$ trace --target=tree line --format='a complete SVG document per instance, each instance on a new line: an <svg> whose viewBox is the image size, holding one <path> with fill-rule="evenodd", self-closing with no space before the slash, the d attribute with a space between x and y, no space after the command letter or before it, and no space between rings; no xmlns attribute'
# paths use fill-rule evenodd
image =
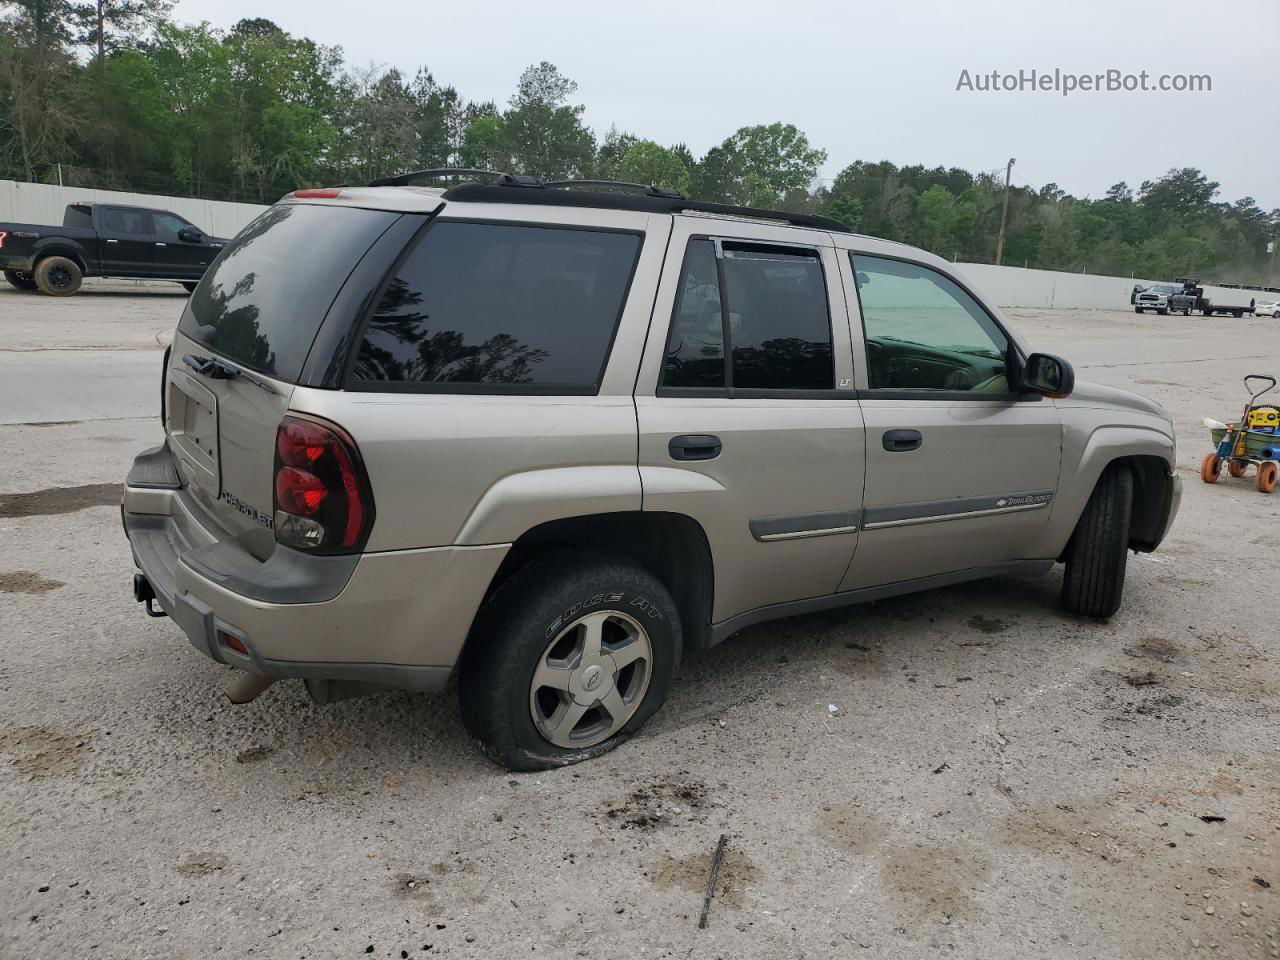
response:
<svg viewBox="0 0 1280 960"><path fill-rule="evenodd" d="M469 100L423 67L415 73L346 64L340 49L292 35L266 19L243 19L228 30L172 21L169 0L0 0L0 178L269 204L297 186L354 183L410 169L463 166L562 179L621 180L668 187L699 199L828 215L861 232L918 245L949 259L992 262L1004 194L1003 170L981 171L854 160L827 183L816 179L828 156L792 124L744 126L698 157L684 144L665 145L613 127L599 136L585 124L576 84L548 62L527 67L506 103ZM1218 282L1265 283L1274 264L1265 247L1280 231L1280 210L1265 211L1249 196L1228 203L1218 199L1219 185L1199 170L1185 167L1132 187L1118 182L1101 199L1075 198L1052 183L1039 187L1016 182L1011 185L1004 262L1010 265L1157 278L1193 273Z"/></svg>

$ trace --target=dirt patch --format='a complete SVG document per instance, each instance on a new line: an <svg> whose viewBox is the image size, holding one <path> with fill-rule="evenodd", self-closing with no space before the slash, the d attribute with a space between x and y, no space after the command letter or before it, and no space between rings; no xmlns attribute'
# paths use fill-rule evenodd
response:
<svg viewBox="0 0 1280 960"><path fill-rule="evenodd" d="M10 757L10 762L19 773L31 780L61 777L75 772L83 763L91 733L81 730L43 726L21 726L0 730L0 749Z"/></svg>
<svg viewBox="0 0 1280 960"><path fill-rule="evenodd" d="M981 912L970 894L986 882L990 872L990 862L975 848L958 844L920 844L895 848L882 867L881 876L887 890L895 894L906 910L919 916L971 917Z"/></svg>
<svg viewBox="0 0 1280 960"><path fill-rule="evenodd" d="M230 864L229 858L225 854L214 852L190 852L176 867L177 872L185 876L192 877L206 876L224 869Z"/></svg>
<svg viewBox="0 0 1280 960"><path fill-rule="evenodd" d="M965 622L973 629L986 634L996 634L1001 633L1009 629L1010 625L1002 620L991 618L979 614L970 618Z"/></svg>
<svg viewBox="0 0 1280 960"><path fill-rule="evenodd" d="M875 676L884 672L885 667L882 649L877 646L869 646L855 642L846 642L832 653L832 666L841 673L853 677Z"/></svg>
<svg viewBox="0 0 1280 960"><path fill-rule="evenodd" d="M47 578L33 571L19 570L6 573L0 573L0 592L9 593L43 594L64 586L63 582Z"/></svg>
<svg viewBox="0 0 1280 960"><path fill-rule="evenodd" d="M1153 659L1165 663L1172 663L1177 657L1181 651L1177 644L1165 638L1156 636L1149 636L1141 639L1137 644L1123 649L1124 653L1131 657Z"/></svg>
<svg viewBox="0 0 1280 960"><path fill-rule="evenodd" d="M122 485L118 483L102 483L67 487L48 488L26 493L0 494L0 518L14 518L63 514L97 506L119 505L122 495Z"/></svg>
<svg viewBox="0 0 1280 960"><path fill-rule="evenodd" d="M697 896L699 901L691 901L690 909L700 908L700 899L705 893L715 850L709 849L679 858L665 856L654 863L647 874L654 885L663 890L681 890ZM749 889L760 880L760 869L743 853L736 849L731 838L724 851L713 902L736 908L743 907Z"/></svg>
<svg viewBox="0 0 1280 960"><path fill-rule="evenodd" d="M624 829L651 830L673 823L699 819L708 803L706 785L693 779L662 778L632 789L621 803L606 804L603 813L604 817Z"/></svg>
<svg viewBox="0 0 1280 960"><path fill-rule="evenodd" d="M245 749L241 751L237 754L235 759L237 763L253 763L258 762L268 757L275 752L273 747L260 745Z"/></svg>
<svg viewBox="0 0 1280 960"><path fill-rule="evenodd" d="M396 898L412 902L429 902L433 899L430 887L432 882L431 878L408 873L400 873L391 878L391 887L392 893Z"/></svg>
<svg viewBox="0 0 1280 960"><path fill-rule="evenodd" d="M862 811L855 803L841 803L825 806L819 810L815 818L813 833L836 849L863 856L869 855L882 846L886 831L882 823Z"/></svg>

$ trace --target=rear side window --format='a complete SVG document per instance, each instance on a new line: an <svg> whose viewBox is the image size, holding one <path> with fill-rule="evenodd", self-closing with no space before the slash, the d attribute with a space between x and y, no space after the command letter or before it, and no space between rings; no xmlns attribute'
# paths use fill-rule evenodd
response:
<svg viewBox="0 0 1280 960"><path fill-rule="evenodd" d="M432 225L412 249L389 284L369 320L352 373L353 385L376 389L392 383L441 392L470 388L496 392L506 388L536 392L594 393L598 388L640 247L640 236L628 233L502 224L442 221Z"/></svg>
<svg viewBox="0 0 1280 960"><path fill-rule="evenodd" d="M100 216L100 223L102 230L108 233L150 235L153 231L151 214L147 211L122 208L108 207L102 209Z"/></svg>
<svg viewBox="0 0 1280 960"><path fill-rule="evenodd" d="M718 258L713 240L691 240L683 267L665 355L661 387L782 390L832 390L834 383L833 346L824 275L817 251L724 241ZM724 339L727 328L729 345L727 365Z"/></svg>
<svg viewBox="0 0 1280 960"><path fill-rule="evenodd" d="M178 329L217 354L258 372L292 382L297 379L316 334L336 294L362 256L399 214L338 206L288 204L271 207L240 232L213 263L192 296Z"/></svg>
<svg viewBox="0 0 1280 960"><path fill-rule="evenodd" d="M63 225L67 227L80 228L91 228L93 224L91 210L88 206L71 204L67 206L64 213Z"/></svg>

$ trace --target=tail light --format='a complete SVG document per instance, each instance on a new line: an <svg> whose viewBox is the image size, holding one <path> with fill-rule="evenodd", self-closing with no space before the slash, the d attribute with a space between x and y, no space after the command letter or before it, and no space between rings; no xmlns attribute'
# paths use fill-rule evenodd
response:
<svg viewBox="0 0 1280 960"><path fill-rule="evenodd" d="M290 415L283 418L277 430L274 479L274 515L276 541L287 546L320 554L338 554L358 552L367 540L374 518L374 508L370 484L357 448L349 435L336 425L316 418Z"/></svg>

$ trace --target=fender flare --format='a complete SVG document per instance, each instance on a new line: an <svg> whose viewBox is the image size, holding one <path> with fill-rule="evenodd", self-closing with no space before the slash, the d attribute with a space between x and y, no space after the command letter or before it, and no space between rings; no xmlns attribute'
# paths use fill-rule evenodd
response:
<svg viewBox="0 0 1280 960"><path fill-rule="evenodd" d="M76 262L85 276L89 276L91 272L87 253L79 243L64 237L53 236L48 238L39 238L32 247L32 267L33 271L41 260L51 256L63 256Z"/></svg>
<svg viewBox="0 0 1280 960"><path fill-rule="evenodd" d="M1157 458L1163 462L1171 481L1175 467L1173 459L1174 438L1169 432L1152 426L1130 423L1126 424L1102 424L1094 428L1077 454L1069 458L1065 449L1063 467L1051 513L1032 556L1057 557L1061 555L1103 471L1114 461L1134 457Z"/></svg>

